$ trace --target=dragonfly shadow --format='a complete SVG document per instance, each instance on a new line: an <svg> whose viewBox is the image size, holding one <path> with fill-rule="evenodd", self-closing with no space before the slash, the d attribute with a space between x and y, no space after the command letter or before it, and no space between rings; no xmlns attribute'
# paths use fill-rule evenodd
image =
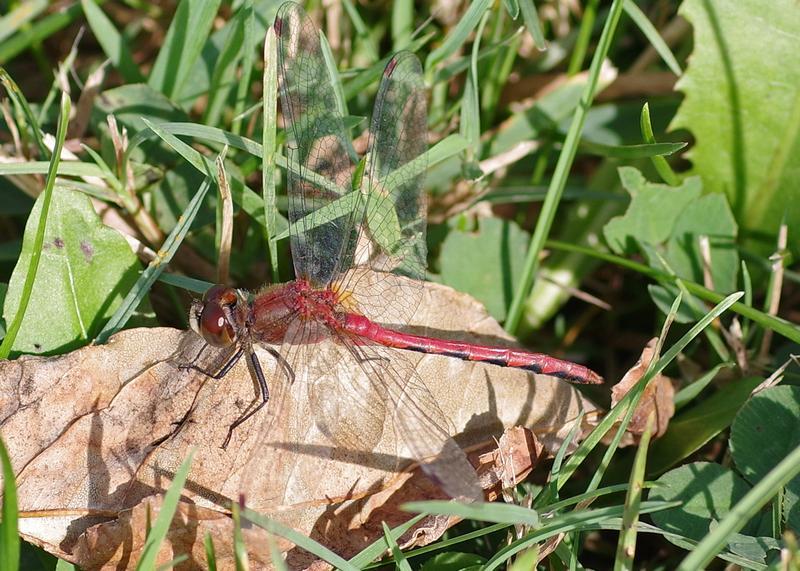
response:
<svg viewBox="0 0 800 571"><path fill-rule="evenodd" d="M298 443L276 442L267 442L265 446L288 451L294 454L316 457L327 460L334 459L341 462L389 472L397 470L397 468L413 464L415 460L409 457L403 457L390 454L362 450L346 449L336 445L309 445Z"/></svg>

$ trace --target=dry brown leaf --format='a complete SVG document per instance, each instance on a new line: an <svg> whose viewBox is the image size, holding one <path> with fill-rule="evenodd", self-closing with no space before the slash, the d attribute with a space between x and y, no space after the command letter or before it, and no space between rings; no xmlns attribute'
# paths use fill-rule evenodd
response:
<svg viewBox="0 0 800 571"><path fill-rule="evenodd" d="M674 387L671 379L659 373L646 387L637 407L626 430L626 436L621 443L625 445L638 443L647 423L647 419L651 412L655 414L656 424L652 437L657 438L664 434L671 418L674 414ZM612 402L612 408L620 401L642 377L653 359L658 357L655 353L657 338L652 338L643 350L639 360L611 390Z"/></svg>
<svg viewBox="0 0 800 571"><path fill-rule="evenodd" d="M21 535L52 553L88 569L132 567L140 555L148 509L154 519L161 495L192 446L197 452L170 534L159 555L164 562L181 553L191 554L185 568L203 567L202 540L207 531L214 537L221 569L233 568L228 549L233 530L228 507L248 488L247 505L349 557L382 535L381 520L393 527L411 517L397 508L404 501L444 497L420 471L398 461L395 431L389 419L371 454L336 449L319 430L271 435L269 454L252 454L268 444L259 437L260 420L267 408L239 428L227 450L219 448L231 423L258 395L243 360L220 381L175 367L175 348L194 350L199 344L193 333L164 328L124 330L104 346L89 347L55 358L26 357L0 365L0 427L17 475ZM530 428L547 455L557 450L581 410L594 409L573 387L561 381L520 371L413 353L418 373L449 420L458 444L476 453L497 447L494 439L510 426ZM416 331L452 331L455 339L508 342L502 330L473 298L443 286L426 284L421 306L413 321ZM504 448L494 482L521 480L541 453L528 437ZM407 545L423 545L438 538L453 521L442 517L425 520L401 541ZM268 544L254 528L245 532L254 569L269 565ZM278 543L292 569L314 565L314 557L285 543ZM286 480L271 478L273 489L254 487L253 474L284 474L286 465L292 466ZM275 374L274 358L258 349L268 380ZM300 401L290 413L296 424L311 414ZM253 469L246 460L257 456L262 463ZM176 427L194 406L193 412L176 432Z"/></svg>

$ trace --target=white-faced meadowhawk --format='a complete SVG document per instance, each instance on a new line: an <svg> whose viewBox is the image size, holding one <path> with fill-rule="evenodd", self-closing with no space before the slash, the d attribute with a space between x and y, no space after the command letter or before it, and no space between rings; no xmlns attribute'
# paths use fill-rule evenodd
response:
<svg viewBox="0 0 800 571"><path fill-rule="evenodd" d="M281 400L266 379L253 347L280 344L281 382L290 384L299 370L309 387L307 394L318 426L336 444L357 447L372 426L382 426L386 414L391 414L400 442L450 497L482 498L473 469L446 429L447 421L404 352L414 351L504 367L513 367L578 383L600 383L601 377L582 365L527 351L445 340L405 333L402 329L417 308L426 269L426 209L422 186L427 163L427 101L421 65L415 55L403 51L390 59L384 70L373 111L366 154L361 159L353 148L342 107L324 58L318 30L299 5L287 2L278 11L275 22L281 107L287 134L287 186L291 249L296 280L268 287L251 297L246 292L221 285L213 286L191 310L192 327L212 346L229 348L231 356L213 377L222 378L243 355L261 391L260 402L230 426L225 446L236 428L270 403L270 418L281 417ZM357 382L346 371L360 370Z"/></svg>

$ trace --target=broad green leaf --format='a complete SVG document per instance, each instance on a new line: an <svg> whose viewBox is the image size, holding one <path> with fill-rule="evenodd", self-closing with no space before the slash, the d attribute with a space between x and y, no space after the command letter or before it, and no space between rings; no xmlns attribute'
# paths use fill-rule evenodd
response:
<svg viewBox="0 0 800 571"><path fill-rule="evenodd" d="M26 316L13 347L13 351L25 353L44 353L75 348L92 339L121 302L122 296L137 279L139 263L124 237L116 231L103 225L92 206L90 199L81 193L56 187L52 198L41 261ZM19 306L22 284L31 256L31 250L42 201L37 200L26 225L21 255L12 275L3 310L5 321L10 321Z"/></svg>
<svg viewBox="0 0 800 571"><path fill-rule="evenodd" d="M220 0L208 0L204 2L194 2L190 0L182 0L179 5L152 69L147 83L153 88L175 101L181 94L183 84L189 75L203 48L220 4Z"/></svg>
<svg viewBox="0 0 800 571"><path fill-rule="evenodd" d="M757 483L784 458L800 444L800 386L778 386L755 394L742 408L737 415L732 425L730 440L731 452L738 471L752 484ZM796 477L785 487L783 508L787 525L793 529L800 529L800 477Z"/></svg>
<svg viewBox="0 0 800 571"><path fill-rule="evenodd" d="M737 289L737 277L740 264L735 242L738 229L725 197L718 194L704 196L686 206L676 221L667 244L665 258L677 275L703 284L702 258L700 240L703 235L708 238L710 250L710 267L714 291L726 294Z"/></svg>
<svg viewBox="0 0 800 571"><path fill-rule="evenodd" d="M736 414L749 397L751 392L764 379L756 377L741 379L727 386L725 390L719 391L679 415L671 421L666 433L652 445L648 465L648 471L653 474L658 474L691 455L712 439L730 426Z"/></svg>
<svg viewBox="0 0 800 571"><path fill-rule="evenodd" d="M723 518L750 489L749 485L733 471L714 463L697 462L674 469L657 480L657 485L649 491L648 497L649 501L682 501L682 506L651 514L651 517L658 527L671 533L676 533L695 540L701 540L708 532L713 520L718 521Z"/></svg>
<svg viewBox="0 0 800 571"><path fill-rule="evenodd" d="M702 190L700 179L696 177L687 178L680 187L674 187L650 182L634 167L621 167L618 172L624 188L631 194L631 202L624 215L613 218L604 228L604 235L612 251L619 253L631 253L636 251L636 242L640 241L652 244L658 244L664 242L669 238L678 219L686 206L700 197Z"/></svg>
<svg viewBox="0 0 800 571"><path fill-rule="evenodd" d="M694 50L685 73L677 85L686 97L670 127L688 129L696 137L696 145L688 154L694 173L702 176L705 191L726 192L738 224L754 234L775 233L784 219L791 229L800 227L800 203L797 199L800 177L800 69L797 45L800 14L795 0L685 0L680 11L694 27ZM800 254L800 233L789 232L790 249ZM774 251L774 237L759 243L761 252Z"/></svg>
<svg viewBox="0 0 800 571"><path fill-rule="evenodd" d="M481 219L475 232L450 231L442 246L441 261L441 276L443 283L474 296L484 304L491 315L501 321L505 318L507 308L513 294L513 287L521 273L529 236L514 223L496 218Z"/></svg>

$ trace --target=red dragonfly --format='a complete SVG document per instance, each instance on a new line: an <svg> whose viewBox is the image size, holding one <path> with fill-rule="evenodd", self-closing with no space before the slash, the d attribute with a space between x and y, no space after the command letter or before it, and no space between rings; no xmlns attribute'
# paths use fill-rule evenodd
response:
<svg viewBox="0 0 800 571"><path fill-rule="evenodd" d="M446 429L447 420L403 352L412 351L527 370L577 383L600 383L602 378L584 366L536 353L419 336L401 331L417 307L426 271L425 206L422 187L426 166L426 97L420 62L408 51L392 57L384 71L373 112L366 155L360 160L351 143L331 79L324 62L319 33L300 5L288 2L280 8L274 24L278 45L278 69L282 109L288 135L288 216L296 280L264 289L251 299L245 292L217 284L191 310L191 325L210 345L229 348L234 354L214 377L221 378L244 355L261 391L260 402L231 425L224 446L237 428L270 401L270 388L252 347L280 344L279 358L288 380L301 370L318 428L337 445L364 446L363 439L391 413L400 441L450 497L482 498L473 469ZM282 415L278 398L271 416Z"/></svg>

